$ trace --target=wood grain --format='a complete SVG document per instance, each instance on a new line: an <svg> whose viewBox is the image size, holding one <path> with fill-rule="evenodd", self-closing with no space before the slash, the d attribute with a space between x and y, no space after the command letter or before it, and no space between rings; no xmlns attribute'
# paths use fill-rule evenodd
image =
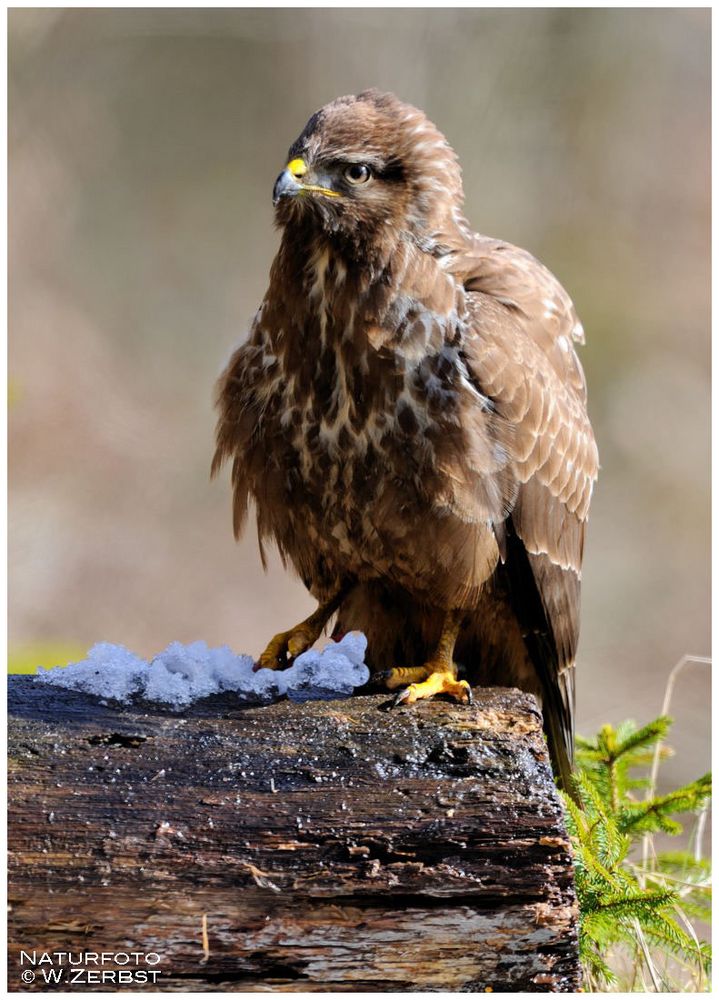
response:
<svg viewBox="0 0 719 1000"><path fill-rule="evenodd" d="M540 991L574 991L579 983L575 900L569 847L541 730L541 717L532 696L508 689L476 690L474 707L435 702L389 711L385 696L359 696L343 701L247 707L226 698L209 700L179 716L153 707L118 708L23 677L10 680L9 719L10 990L48 989L42 975L25 985L20 952L136 952L160 954L158 984L135 982L124 989L172 991ZM66 980L63 990L116 991L117 981Z"/></svg>

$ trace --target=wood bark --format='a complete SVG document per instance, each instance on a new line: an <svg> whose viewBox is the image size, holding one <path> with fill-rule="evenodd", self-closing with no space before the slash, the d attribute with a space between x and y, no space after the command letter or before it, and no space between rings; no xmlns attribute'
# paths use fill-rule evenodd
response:
<svg viewBox="0 0 719 1000"><path fill-rule="evenodd" d="M577 917L570 850L534 698L512 689L476 690L473 707L437 702L389 710L386 695L364 695L341 701L247 707L227 698L206 700L181 715L153 707L118 707L25 678L11 678L9 702L9 902L9 986L10 990L297 991L574 991L578 988ZM156 979L119 986L119 968L160 972ZM48 968L60 970L63 986L47 984ZM124 954L159 955L154 966ZM108 961L88 960L87 953L110 954Z"/></svg>

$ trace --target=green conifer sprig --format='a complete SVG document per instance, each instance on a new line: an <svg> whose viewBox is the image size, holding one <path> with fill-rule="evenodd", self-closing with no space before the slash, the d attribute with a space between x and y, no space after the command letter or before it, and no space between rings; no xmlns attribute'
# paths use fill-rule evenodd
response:
<svg viewBox="0 0 719 1000"><path fill-rule="evenodd" d="M702 812L712 791L710 774L662 796L654 794L649 772L658 750L662 759L672 753L662 745L671 727L671 719L665 715L641 727L627 721L616 728L605 724L593 740L578 738L575 783L581 807L564 795L568 829L574 847L576 884L580 907L580 957L584 970L587 990L609 990L618 983L617 969L633 970L626 989L685 990L688 981L701 990L707 982L711 958L709 945L699 940L690 920L707 921L710 915L710 866L696 851L654 852L653 836L658 833L677 835L683 829L676 815Z"/></svg>

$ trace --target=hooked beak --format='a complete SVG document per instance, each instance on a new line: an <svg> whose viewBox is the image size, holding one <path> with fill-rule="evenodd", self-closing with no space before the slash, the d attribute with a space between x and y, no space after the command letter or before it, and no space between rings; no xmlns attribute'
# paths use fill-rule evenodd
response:
<svg viewBox="0 0 719 1000"><path fill-rule="evenodd" d="M340 197L339 193L331 188L329 178L314 176L314 183L308 182L312 176L311 173L305 181L305 175L308 175L309 168L306 162L300 158L295 158L289 162L276 181L273 191L273 205L276 206L283 197L295 196L303 192L311 192L333 198ZM325 179L325 184L316 182Z"/></svg>
<svg viewBox="0 0 719 1000"><path fill-rule="evenodd" d="M273 205L276 206L283 197L294 196L302 190L302 186L287 167L278 177L274 186L273 193Z"/></svg>

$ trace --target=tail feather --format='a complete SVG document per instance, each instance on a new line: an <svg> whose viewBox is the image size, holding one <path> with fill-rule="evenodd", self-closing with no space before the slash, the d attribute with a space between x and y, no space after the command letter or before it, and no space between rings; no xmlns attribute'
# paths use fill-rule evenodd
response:
<svg viewBox="0 0 719 1000"><path fill-rule="evenodd" d="M574 731L573 727L575 698L574 691L575 667L573 663L560 672L555 689L559 695L560 705L552 703L543 708L544 724L547 735L552 763L561 788L577 802L577 794L573 775L574 761Z"/></svg>
<svg viewBox="0 0 719 1000"><path fill-rule="evenodd" d="M574 756L574 720L575 700L574 687L575 667L573 663L560 668L551 642L542 634L533 634L525 637L525 643L541 684L543 721L553 768L560 787L569 795L576 798L573 776Z"/></svg>
<svg viewBox="0 0 719 1000"><path fill-rule="evenodd" d="M559 566L538 564L538 556L531 561L522 540L511 530L508 534L508 558L503 568L508 579L513 609L522 630L527 651L541 686L544 726L553 767L561 788L574 799L577 795L573 778L575 698L574 682L575 668L573 642L559 652L556 636L558 629L552 627L537 581L537 572L540 568L545 578L566 572ZM578 602L564 609L564 614L578 615ZM576 621L571 621L569 631L576 635Z"/></svg>

